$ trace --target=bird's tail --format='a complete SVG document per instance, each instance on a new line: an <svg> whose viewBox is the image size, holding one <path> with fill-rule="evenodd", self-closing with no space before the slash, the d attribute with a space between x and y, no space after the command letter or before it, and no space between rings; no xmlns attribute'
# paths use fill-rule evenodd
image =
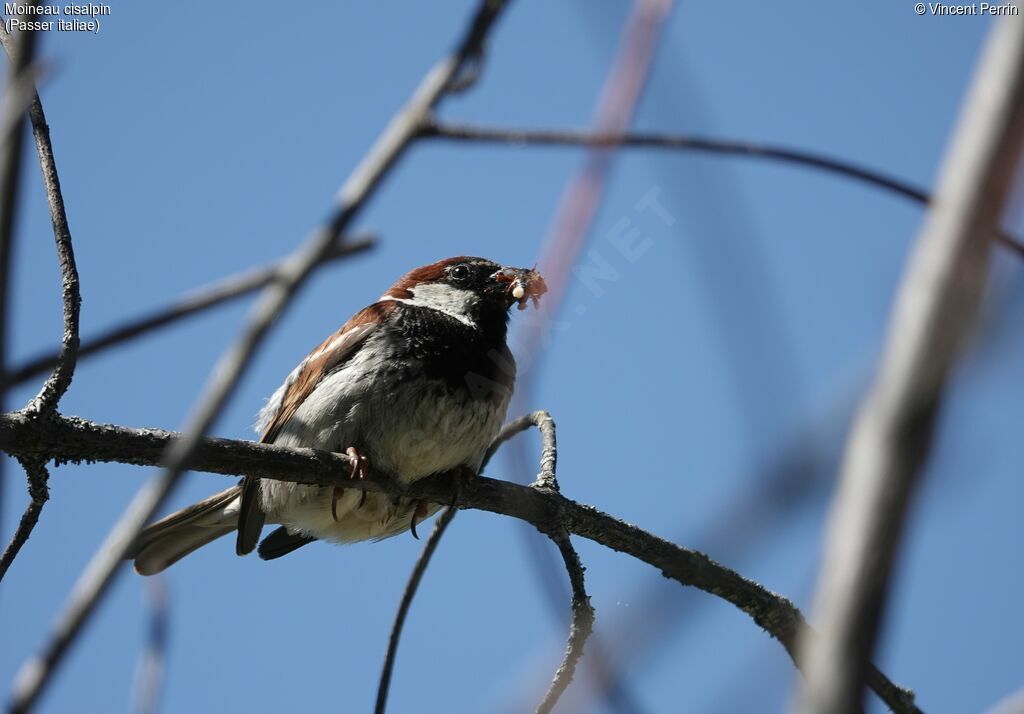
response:
<svg viewBox="0 0 1024 714"><path fill-rule="evenodd" d="M162 571L188 554L214 540L236 530L238 523L238 513L241 488L235 486L172 514L146 527L139 535L129 557L134 560L135 570L142 575L152 575Z"/></svg>

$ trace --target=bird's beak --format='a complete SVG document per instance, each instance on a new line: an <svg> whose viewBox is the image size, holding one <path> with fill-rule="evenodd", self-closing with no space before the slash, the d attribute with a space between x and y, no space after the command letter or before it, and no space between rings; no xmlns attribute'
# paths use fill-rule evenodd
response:
<svg viewBox="0 0 1024 714"><path fill-rule="evenodd" d="M536 308L539 303L539 298L547 292L547 286L542 276L534 269L506 267L498 271L492 276L498 284L502 286L506 301L506 306L509 307L518 302L519 309L523 311L531 298Z"/></svg>

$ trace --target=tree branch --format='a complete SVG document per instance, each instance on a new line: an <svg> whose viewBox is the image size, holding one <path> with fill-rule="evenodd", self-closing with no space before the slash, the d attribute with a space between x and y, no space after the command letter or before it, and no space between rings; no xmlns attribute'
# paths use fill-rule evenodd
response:
<svg viewBox="0 0 1024 714"><path fill-rule="evenodd" d="M848 439L839 484L827 530L822 569L814 602L822 632L801 646L801 659L807 663L807 677L801 699L802 711L829 714L861 711L864 679L882 617L890 575L901 539L911 494L928 454L946 383L983 293L993 234L998 230L1024 140L1024 19L1014 16L998 22L982 57L942 169L936 195L903 278L889 326L887 343L876 380L863 403Z"/></svg>
<svg viewBox="0 0 1024 714"><path fill-rule="evenodd" d="M687 151L717 155L744 156L809 167L837 175L880 188L920 204L929 204L932 199L927 191L887 174L843 160L804 150L762 143L653 132L608 133L577 129L531 129L496 127L467 124L443 123L433 121L421 130L422 138L513 146L571 146L594 147L647 148ZM998 229L995 237L1000 243L1019 257L1024 258L1024 242Z"/></svg>
<svg viewBox="0 0 1024 714"><path fill-rule="evenodd" d="M78 352L79 359L93 356L108 349L143 336L155 330L269 286L281 273L286 259L282 259L276 263L229 276L184 295L164 306L125 321L83 341ZM7 386L17 385L44 373L58 363L59 352L50 352L36 357L11 369L7 377ZM375 237L365 234L349 238L343 236L336 241L325 255L322 264L370 250L375 244Z"/></svg>
<svg viewBox="0 0 1024 714"><path fill-rule="evenodd" d="M680 584L692 586L734 604L783 645L792 658L795 651L797 629L805 620L791 602L699 553L671 543L590 507L570 500L556 492L480 476L463 484L459 492L459 507L482 510L526 521L545 533L564 530L645 562ZM230 475L247 475L290 482L354 488L449 504L454 490L448 478L430 478L405 488L373 476L355 482L344 477L352 467L348 456L309 449L296 449L245 441L203 438L191 466L193 470ZM19 413L0 414L0 449L17 456L53 459L57 462L115 462L158 467L166 462L169 444L183 438L181 434L152 429L133 429L60 416L50 420L32 420ZM916 712L912 692L898 687L874 669L868 683L895 712Z"/></svg>

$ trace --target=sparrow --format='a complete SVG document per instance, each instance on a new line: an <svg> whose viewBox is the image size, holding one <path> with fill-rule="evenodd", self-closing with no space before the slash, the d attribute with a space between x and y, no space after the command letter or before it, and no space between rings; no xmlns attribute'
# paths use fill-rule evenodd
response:
<svg viewBox="0 0 1024 714"><path fill-rule="evenodd" d="M487 450L504 421L514 385L516 366L506 341L510 307L524 308L547 291L542 277L533 269L504 267L484 258L459 256L414 269L402 277L374 303L361 310L318 346L292 371L259 413L256 428L263 443L348 453L352 460L351 479L373 472L406 484L450 470L477 473ZM339 543L384 539L415 528L416 524L436 512L441 506L350 488L299 484L245 477L241 483L151 524L137 538L130 555L139 574L151 576L212 541L236 531L236 553L244 556L257 547L265 522L280 526L259 543L258 555L265 560L276 559L318 539Z"/></svg>

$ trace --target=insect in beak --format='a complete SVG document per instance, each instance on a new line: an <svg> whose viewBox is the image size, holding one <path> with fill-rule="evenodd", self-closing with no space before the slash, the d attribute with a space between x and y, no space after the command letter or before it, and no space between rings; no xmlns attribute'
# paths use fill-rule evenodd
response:
<svg viewBox="0 0 1024 714"><path fill-rule="evenodd" d="M509 298L509 307L513 303L517 303L520 310L524 310L531 299L535 307L539 305L539 298L547 292L547 286L543 278L536 269L504 268L493 276L496 281L506 284L506 294Z"/></svg>

